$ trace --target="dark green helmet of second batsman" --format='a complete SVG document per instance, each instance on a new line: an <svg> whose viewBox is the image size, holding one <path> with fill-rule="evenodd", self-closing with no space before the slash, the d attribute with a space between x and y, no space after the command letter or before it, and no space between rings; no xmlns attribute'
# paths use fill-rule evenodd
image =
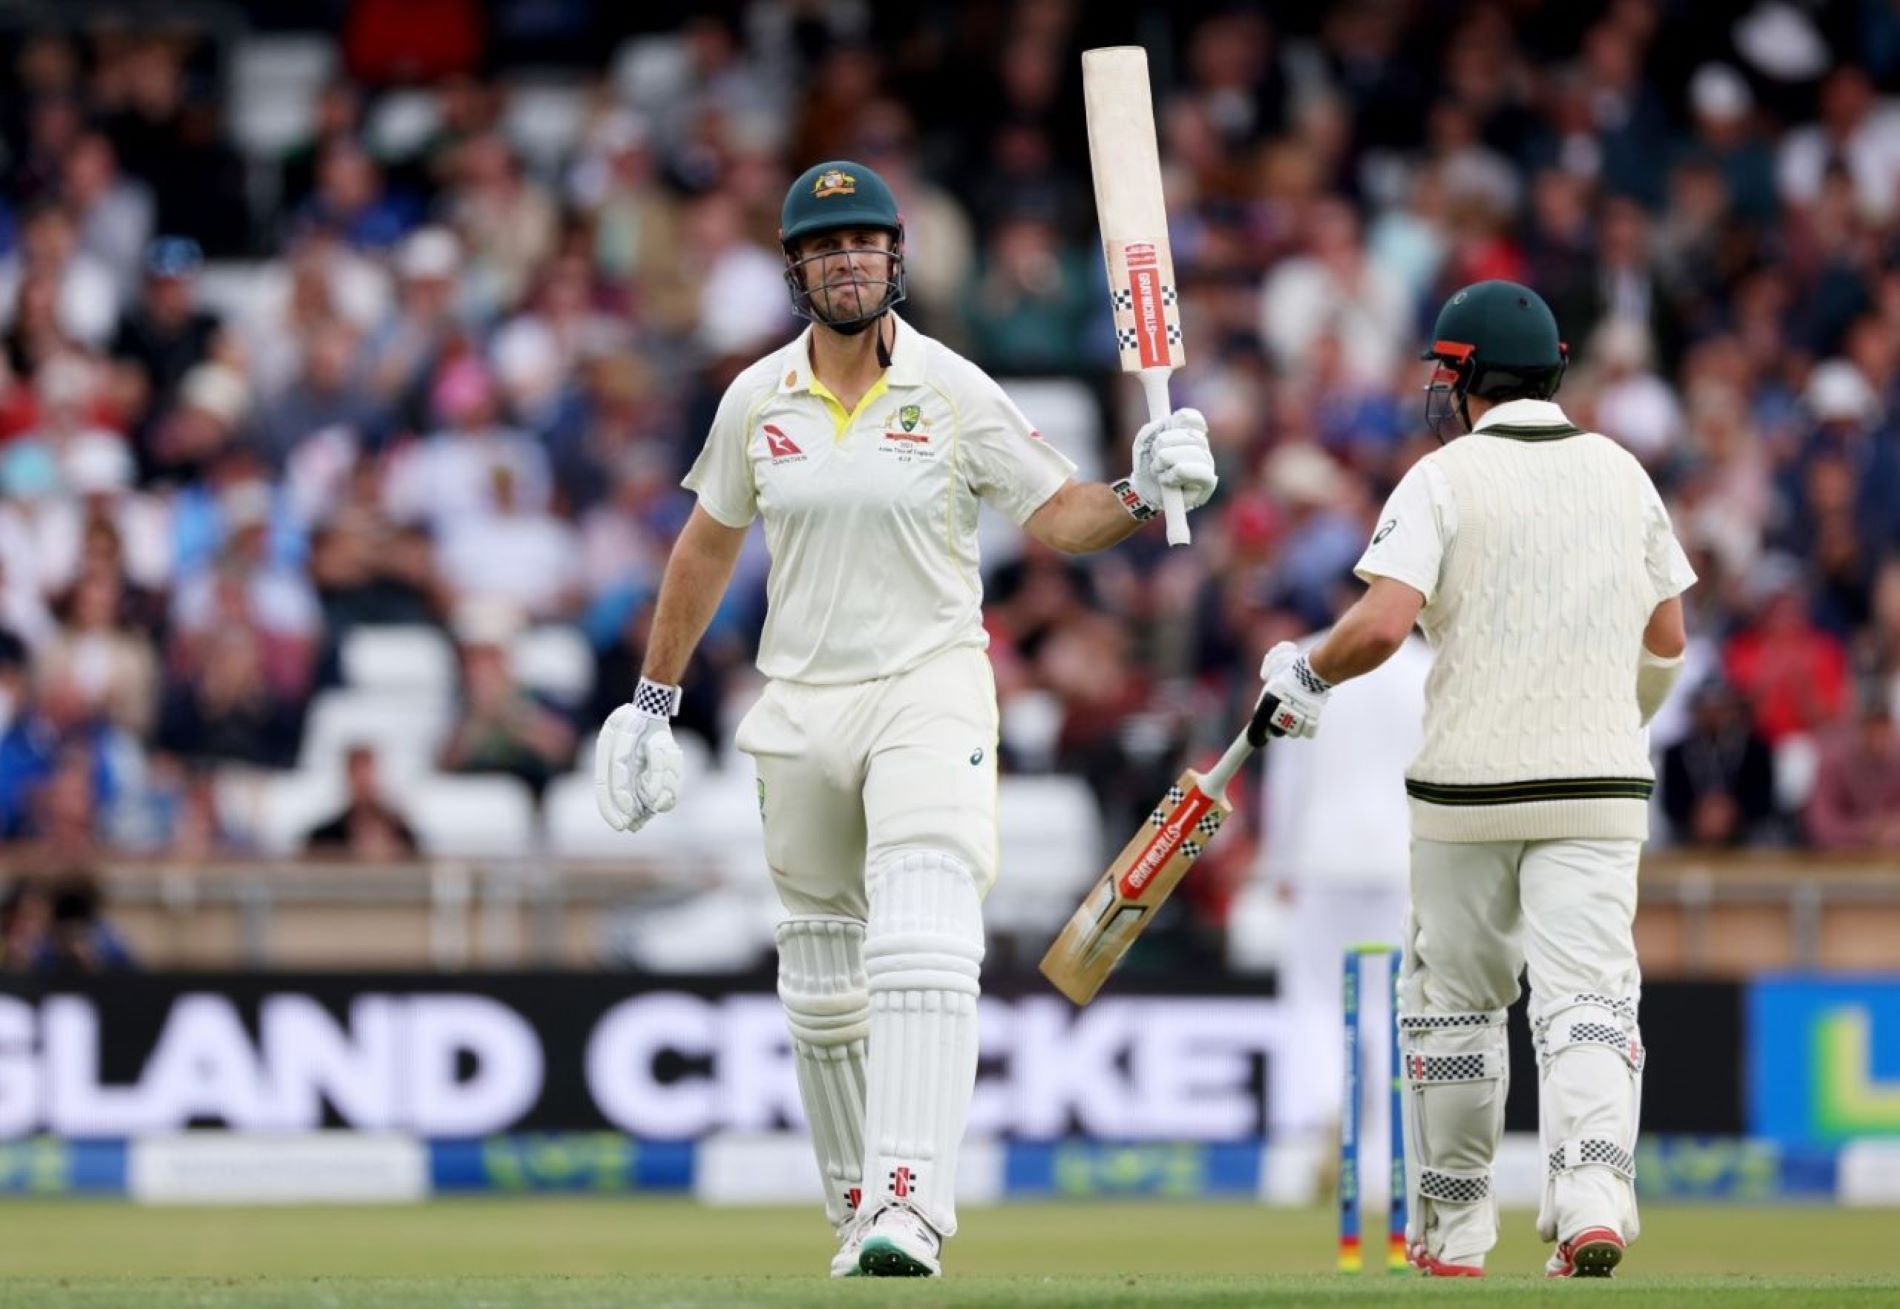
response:
<svg viewBox="0 0 1900 1309"><path fill-rule="evenodd" d="M795 314L851 336L864 330L905 298L903 224L896 200L888 185L870 168L850 160L832 160L810 167L791 184L782 207L779 237L785 258L785 275ZM801 240L821 233L846 229L890 232L890 259L887 276L855 286L853 312L822 313L812 300L812 277L821 273L826 254L799 254Z"/></svg>
<svg viewBox="0 0 1900 1309"><path fill-rule="evenodd" d="M1448 421L1455 415L1462 425L1453 435L1472 428L1465 399L1469 396L1495 401L1520 398L1547 399L1557 392L1567 367L1568 349L1561 339L1555 316L1540 295L1524 285L1502 280L1489 280L1466 286L1449 297L1437 316L1430 345L1420 356L1438 365L1426 389L1426 417L1433 432L1444 440Z"/></svg>

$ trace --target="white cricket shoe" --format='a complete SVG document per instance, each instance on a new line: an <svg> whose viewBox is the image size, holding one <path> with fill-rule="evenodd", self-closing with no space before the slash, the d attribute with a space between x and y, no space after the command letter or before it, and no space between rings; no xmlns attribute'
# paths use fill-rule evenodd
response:
<svg viewBox="0 0 1900 1309"><path fill-rule="evenodd" d="M854 1216L844 1224L840 1232L840 1247L830 1262L830 1277L835 1278L859 1277L863 1271L860 1265L860 1249L863 1224Z"/></svg>
<svg viewBox="0 0 1900 1309"><path fill-rule="evenodd" d="M899 1277L932 1277L941 1275L941 1236L907 1205L892 1203L879 1208L863 1221L858 1237L860 1271L866 1276Z"/></svg>

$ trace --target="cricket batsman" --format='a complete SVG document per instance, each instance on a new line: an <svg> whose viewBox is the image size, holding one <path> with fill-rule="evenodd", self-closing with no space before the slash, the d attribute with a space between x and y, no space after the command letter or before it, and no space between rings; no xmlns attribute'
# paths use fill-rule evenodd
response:
<svg viewBox="0 0 1900 1309"><path fill-rule="evenodd" d="M1429 1276L1480 1276L1498 1231L1491 1170L1502 1129L1508 1071L1505 1017L1527 965L1546 1171L1537 1229L1554 1246L1548 1276L1609 1276L1639 1232L1632 1173L1644 1055L1637 1020L1640 976L1631 932L1653 774L1644 730L1679 674L1686 639L1680 595L1696 580L1656 490L1636 458L1605 436L1577 429L1553 400L1567 363L1554 315L1532 289L1492 280L1460 289L1441 309L1426 358L1435 362L1426 415L1437 435L1462 434L1414 465L1394 490L1356 570L1370 588L1310 655L1285 642L1268 653L1262 672L1282 735L1312 736L1333 687L1383 664L1417 622L1436 652L1426 687L1423 745L1405 774L1411 814L1411 896L1400 984L1399 1027L1405 1078L1409 1258Z"/></svg>
<svg viewBox="0 0 1900 1309"><path fill-rule="evenodd" d="M1112 486L1072 480L1073 463L1046 443L991 378L895 315L904 294L904 226L889 187L867 166L838 160L809 168L785 197L780 234L792 307L810 328L735 378L685 483L698 502L669 556L638 688L602 727L595 760L599 809L612 827L630 832L674 807L686 782L668 721L680 705L680 679L727 586L751 521L762 516L771 562L757 664L769 683L735 736L756 762L767 861L787 914L777 931L780 997L787 1011L801 1095L839 1244L832 1275L938 1275L942 1241L956 1232L955 1170L977 1063L976 1005L984 946L981 901L997 875L997 702L983 625L976 534L978 502L989 502L1041 543L1074 554L1115 545L1156 514L1164 487L1178 488L1190 509L1206 503L1218 482L1202 416L1182 409L1138 432L1131 475Z"/></svg>

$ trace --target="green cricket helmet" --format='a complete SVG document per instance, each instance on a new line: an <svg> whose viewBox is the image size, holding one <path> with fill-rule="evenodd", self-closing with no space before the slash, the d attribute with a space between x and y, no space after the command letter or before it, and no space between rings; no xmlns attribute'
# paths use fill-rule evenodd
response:
<svg viewBox="0 0 1900 1309"><path fill-rule="evenodd" d="M902 218L890 188L872 169L850 160L834 160L810 167L791 185L782 208L779 236L785 259L785 277L796 315L848 335L856 335L905 298ZM797 244L806 237L843 229L887 230L892 236L890 273L883 280L851 277L846 285L856 285L857 315L830 317L813 304L809 278L812 273L832 271L819 267L827 259L837 259L834 251L800 257Z"/></svg>
<svg viewBox="0 0 1900 1309"><path fill-rule="evenodd" d="M1560 338L1557 322L1546 302L1532 289L1510 281L1490 280L1470 285L1454 293L1437 314L1430 345L1420 356L1438 365L1426 389L1426 417L1432 431L1443 441L1447 421L1456 413L1466 432L1472 428L1465 397L1547 399L1558 391L1567 366L1568 347Z"/></svg>

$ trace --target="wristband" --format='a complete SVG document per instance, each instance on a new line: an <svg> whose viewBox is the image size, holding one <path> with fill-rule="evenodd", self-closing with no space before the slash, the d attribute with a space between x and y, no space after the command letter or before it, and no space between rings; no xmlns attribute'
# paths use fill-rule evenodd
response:
<svg viewBox="0 0 1900 1309"><path fill-rule="evenodd" d="M637 711L651 718L669 719L679 712L683 696L682 688L671 686L640 677L632 701Z"/></svg>
<svg viewBox="0 0 1900 1309"><path fill-rule="evenodd" d="M1147 502L1135 489L1130 478L1124 478L1112 484L1111 489L1131 516L1138 522L1145 522L1154 517L1156 513L1155 507Z"/></svg>

